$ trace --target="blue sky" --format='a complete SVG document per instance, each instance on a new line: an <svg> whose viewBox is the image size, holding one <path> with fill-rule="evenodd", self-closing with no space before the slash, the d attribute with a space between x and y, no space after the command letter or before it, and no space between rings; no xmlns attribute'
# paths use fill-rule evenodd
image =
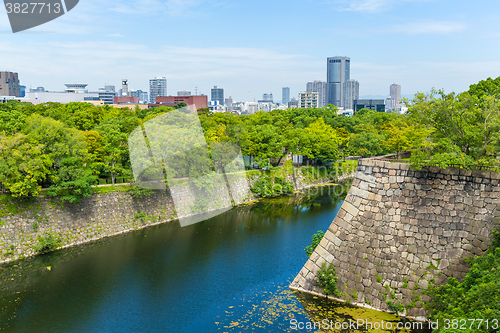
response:
<svg viewBox="0 0 500 333"><path fill-rule="evenodd" d="M225 95L239 101L251 100L249 93L258 100L268 90L280 101L282 86L290 86L292 97L304 90L307 81L326 80L326 57L339 55L351 57L351 78L360 81L360 95L388 95L391 82L401 84L403 95L429 91L433 87L457 92L467 90L469 85L483 79L500 76L500 2L496 0L479 1L447 0L294 0L287 1L163 0L99 1L95 0L80 0L79 4L67 14L53 21L25 32L12 34L5 11L0 9L0 70L18 71L22 84L34 87L43 86L51 90L63 90L65 82L89 83L89 90L95 90L106 83L120 86L122 77L128 79L130 88L147 90L149 78L164 75L168 80L168 93L173 95L184 89L208 94L214 85L225 88Z"/></svg>

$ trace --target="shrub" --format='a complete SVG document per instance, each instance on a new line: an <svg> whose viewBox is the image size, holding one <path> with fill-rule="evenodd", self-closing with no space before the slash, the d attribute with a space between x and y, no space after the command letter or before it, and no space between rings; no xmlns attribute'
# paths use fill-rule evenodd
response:
<svg viewBox="0 0 500 333"><path fill-rule="evenodd" d="M403 311L405 309L403 304L399 303L393 302L390 300L389 300L386 302L388 306L392 311L399 312Z"/></svg>
<svg viewBox="0 0 500 333"><path fill-rule="evenodd" d="M132 185L129 192L128 192L132 197L133 198L139 198L147 196L152 194L153 192L153 190L143 188L135 184L133 185Z"/></svg>
<svg viewBox="0 0 500 333"><path fill-rule="evenodd" d="M38 244L34 246L35 251L39 253L45 253L53 251L57 249L62 243L62 241L60 237L53 235L49 233L46 233L45 236L38 236Z"/></svg>
<svg viewBox="0 0 500 333"><path fill-rule="evenodd" d="M338 297L341 295L337 287L338 278L336 276L335 272L335 268L333 264L331 264L327 267L325 262L323 262L321 267L318 271L318 285L324 288L324 293L327 295L331 294Z"/></svg>
<svg viewBox="0 0 500 333"><path fill-rule="evenodd" d="M324 235L324 232L320 230L318 232L312 236L312 244L308 246L305 248L306 256L309 257L311 256L317 246L318 246L322 239Z"/></svg>

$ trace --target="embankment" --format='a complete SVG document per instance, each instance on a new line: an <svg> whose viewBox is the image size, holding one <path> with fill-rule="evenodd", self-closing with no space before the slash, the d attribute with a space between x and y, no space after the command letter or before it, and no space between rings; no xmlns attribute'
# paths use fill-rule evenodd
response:
<svg viewBox="0 0 500 333"><path fill-rule="evenodd" d="M133 198L128 191L123 192L113 192L105 194L96 194L90 197L82 199L80 203L71 204L52 198L41 197L27 202L18 202L18 206L13 209L0 205L0 263L5 263L37 254L34 248L38 243L38 237L50 234L61 238L63 248L90 242L174 220L177 216L172 198L167 192L155 191L149 195L137 198ZM294 176L290 175L285 179L293 182L296 190L302 189L314 184L328 182L330 179L316 180L307 179L301 172L295 172ZM247 195L247 201L255 200L254 194L246 192L259 177L254 175L246 179L241 177L241 181L247 181L249 186L237 186L238 190L245 191L244 193L235 195Z"/></svg>
<svg viewBox="0 0 500 333"><path fill-rule="evenodd" d="M469 267L463 258L482 254L489 247L491 231L498 227L500 196L500 173L467 170L454 168L442 169L431 167L418 171L412 171L408 164L371 159L359 160L358 171L345 201L321 242L292 283L290 287L295 290L323 294L323 289L317 285L317 273L323 262L335 264L338 286L344 300L380 310L389 311L391 304L404 306L406 315L423 319L427 316L422 304L428 299L424 292L432 286L445 283L450 275L462 280Z"/></svg>

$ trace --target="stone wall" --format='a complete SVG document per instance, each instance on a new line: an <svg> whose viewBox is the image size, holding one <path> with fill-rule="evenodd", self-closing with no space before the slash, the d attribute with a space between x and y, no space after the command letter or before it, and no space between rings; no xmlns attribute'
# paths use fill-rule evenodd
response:
<svg viewBox="0 0 500 333"><path fill-rule="evenodd" d="M77 204L64 203L55 199L42 197L28 203L23 203L18 208L19 214L0 216L0 264L37 254L33 247L38 244L38 236L44 236L48 233L59 236L62 240L63 248L86 243L135 230L171 221L177 218L172 198L167 192L154 191L152 195L134 199L128 192L114 192L106 194L98 194L83 199ZM233 193L233 197L248 197L242 201L250 201L255 199L253 193L248 193L247 189L252 186L259 176L253 176L248 179L241 177L235 180L233 191L243 193ZM286 178L295 184L295 189L300 190L312 184L300 172L296 172ZM187 193L186 200L192 200L193 196ZM217 195L210 200L217 201ZM185 192L190 188L183 188ZM322 181L328 182L329 178ZM321 183L317 181L313 184Z"/></svg>
<svg viewBox="0 0 500 333"><path fill-rule="evenodd" d="M323 290L317 284L317 273L323 262L335 265L339 290L343 293L341 298L362 306L389 311L388 302L405 305L405 315L423 319L427 316L422 304L429 298L424 293L430 286L446 283L448 277L463 278L469 268L463 258L482 254L488 247L492 230L498 227L500 196L500 174L486 171L474 171L454 168L442 169L431 167L418 171L411 171L408 164L370 159L359 160L358 171L345 201L321 242L292 283L292 289L321 294Z"/></svg>

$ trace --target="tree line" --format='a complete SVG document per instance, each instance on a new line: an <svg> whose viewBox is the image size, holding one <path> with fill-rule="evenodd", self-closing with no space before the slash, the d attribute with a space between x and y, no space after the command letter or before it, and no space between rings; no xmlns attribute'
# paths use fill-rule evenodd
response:
<svg viewBox="0 0 500 333"><path fill-rule="evenodd" d="M418 93L413 100L405 100L410 109L407 114L384 113L363 109L348 117L337 114L337 108L331 105L321 108L275 110L240 116L230 113L213 113L204 108L197 111L209 148L216 143L231 143L239 146L243 154L261 167L280 164L288 154L302 155L316 163L326 163L354 155L365 157L412 150L411 162L417 167L428 165L448 166L457 164L467 167L478 165L495 165L500 148L500 115L498 102L500 78L485 80L471 86L468 91L458 94L434 90L427 94ZM70 201L77 201L79 197L90 195L98 178L111 178L113 184L118 176L130 180L132 173L127 139L132 131L151 119L185 105L180 104L174 107L157 107L144 110L93 105L86 103L47 103L38 105L22 102L10 101L0 106L0 188L15 197L32 197L40 195L43 186L47 188L46 193Z"/></svg>

